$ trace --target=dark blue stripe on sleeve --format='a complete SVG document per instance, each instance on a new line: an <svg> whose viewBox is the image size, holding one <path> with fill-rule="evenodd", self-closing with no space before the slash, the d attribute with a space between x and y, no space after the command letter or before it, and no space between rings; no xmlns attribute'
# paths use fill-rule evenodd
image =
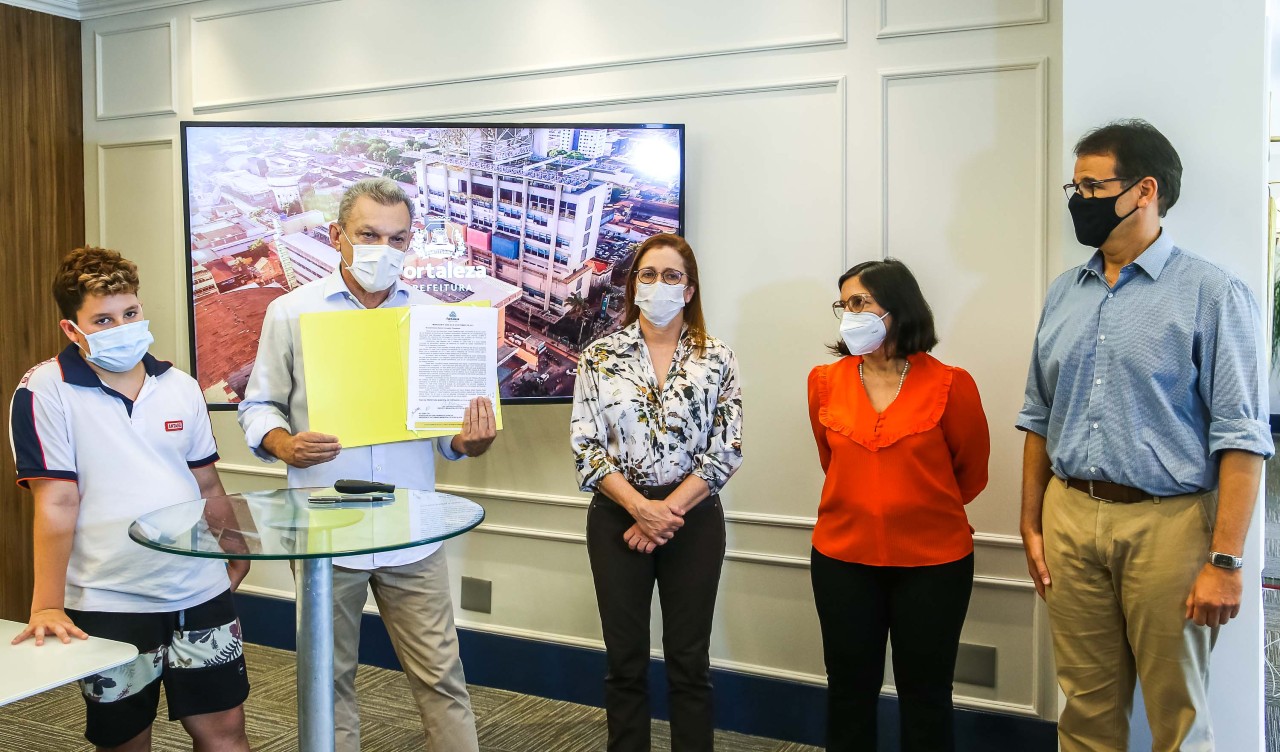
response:
<svg viewBox="0 0 1280 752"><path fill-rule="evenodd" d="M43 471L25 472L19 472L19 476L16 483L23 488L30 488L29 480L52 480L61 481L78 482L78 476L75 472L52 470L41 470Z"/></svg>
<svg viewBox="0 0 1280 752"><path fill-rule="evenodd" d="M194 469L210 465L220 460L219 456L216 452L203 459L195 461L188 461L189 468Z"/></svg>
<svg viewBox="0 0 1280 752"><path fill-rule="evenodd" d="M34 410L34 394L29 389L20 388L14 393L11 415L11 435L13 442L16 466L20 476L43 473L47 466L35 421Z"/></svg>

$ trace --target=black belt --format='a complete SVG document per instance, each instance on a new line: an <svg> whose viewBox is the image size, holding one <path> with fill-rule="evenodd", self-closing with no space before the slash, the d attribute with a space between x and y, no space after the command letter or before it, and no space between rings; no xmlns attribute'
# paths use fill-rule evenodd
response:
<svg viewBox="0 0 1280 752"><path fill-rule="evenodd" d="M644 486L632 483L633 488L647 499L652 500L664 500L682 483L680 482L659 486Z"/></svg>
<svg viewBox="0 0 1280 752"><path fill-rule="evenodd" d="M1154 495L1137 488L1106 481L1088 480L1070 478L1065 481L1068 487L1087 493L1092 498L1111 503L1121 503L1126 504L1143 502L1155 499Z"/></svg>
<svg viewBox="0 0 1280 752"><path fill-rule="evenodd" d="M632 484L635 490L648 500L657 501L664 500L682 483L678 482L660 486L644 486L636 484ZM601 501L620 510L624 509L601 491L596 491L593 498ZM696 505L691 511L713 504L718 500L718 494L711 494Z"/></svg>

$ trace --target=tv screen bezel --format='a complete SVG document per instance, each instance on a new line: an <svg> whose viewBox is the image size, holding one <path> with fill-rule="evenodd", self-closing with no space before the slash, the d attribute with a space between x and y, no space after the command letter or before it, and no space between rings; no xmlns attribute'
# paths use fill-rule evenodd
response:
<svg viewBox="0 0 1280 752"><path fill-rule="evenodd" d="M677 235L687 238L686 209L686 126L682 123L543 122L435 121L200 121L184 120L179 122L184 240L183 241L186 264L187 329L191 376L199 381L197 353L193 262L191 243L190 182L188 154L188 133L195 128L415 128L513 128L552 129L677 130L679 134L679 166L680 198ZM572 395L540 397L502 397L502 405L547 405L572 403ZM206 401L206 408L212 411L237 411L241 402L210 402Z"/></svg>

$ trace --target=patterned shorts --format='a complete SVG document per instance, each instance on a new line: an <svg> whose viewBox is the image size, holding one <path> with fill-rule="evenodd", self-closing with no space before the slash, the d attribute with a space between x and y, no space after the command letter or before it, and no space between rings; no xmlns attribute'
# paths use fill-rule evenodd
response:
<svg viewBox="0 0 1280 752"><path fill-rule="evenodd" d="M138 648L139 656L128 664L87 677L80 682L86 705L86 739L97 746L110 747L121 745L145 730L156 718L162 683L168 700L169 720L232 709L243 703L249 692L240 628L230 590L204 603L178 612L137 613L66 610L75 624L92 636L127 642Z"/></svg>

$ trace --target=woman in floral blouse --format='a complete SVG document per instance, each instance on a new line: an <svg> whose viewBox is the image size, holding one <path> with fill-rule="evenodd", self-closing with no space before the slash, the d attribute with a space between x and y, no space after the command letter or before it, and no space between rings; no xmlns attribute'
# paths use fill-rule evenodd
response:
<svg viewBox="0 0 1280 752"><path fill-rule="evenodd" d="M587 519L587 543L607 653L606 702L609 752L637 752L650 750L650 718L647 683L651 599L655 581L661 598L673 752L713 750L713 718L708 645L725 544L724 516L717 494L741 463L741 397L735 357L728 347L705 332L695 256L683 237L659 233L641 245L626 286L624 328L589 345L580 358L571 423L571 440L582 490L594 492Z"/></svg>

